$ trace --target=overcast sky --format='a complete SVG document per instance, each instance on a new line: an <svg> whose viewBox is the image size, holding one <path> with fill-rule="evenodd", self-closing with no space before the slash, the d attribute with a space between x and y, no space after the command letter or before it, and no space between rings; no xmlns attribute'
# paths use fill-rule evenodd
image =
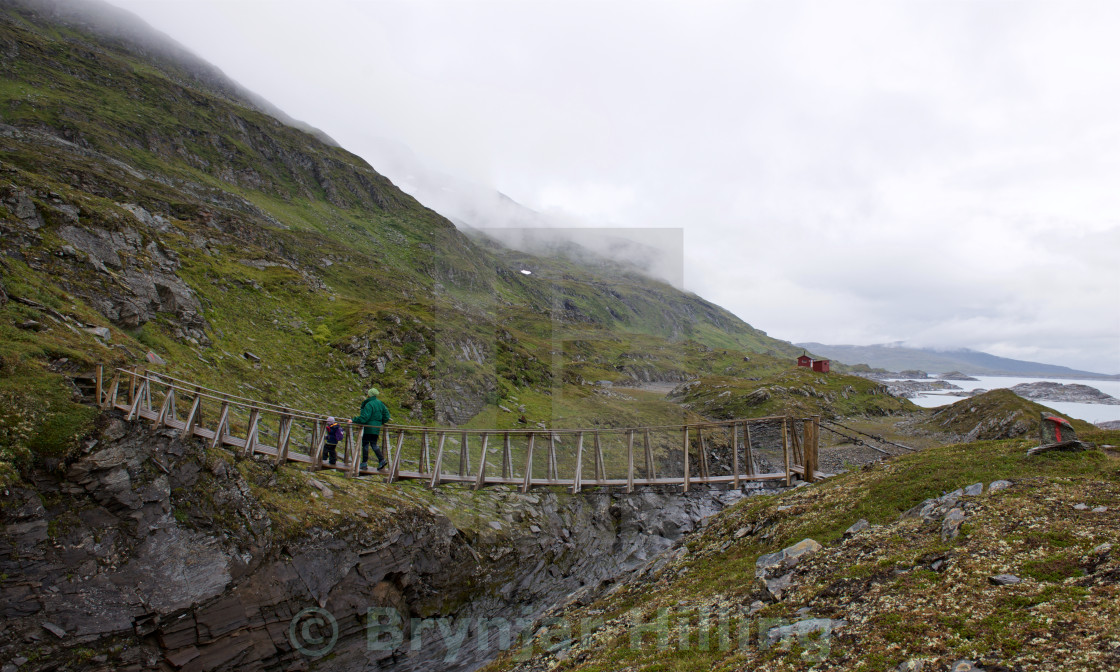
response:
<svg viewBox="0 0 1120 672"><path fill-rule="evenodd" d="M532 209L595 227L681 227L684 231L684 286L775 336L786 340L862 344L901 341L920 346L957 347L1111 373L1120 367L1120 2L883 2L551 2L270 0L109 0L135 13L293 116L322 129L406 188L423 189L401 148L406 146L429 168L470 184L500 191Z"/></svg>

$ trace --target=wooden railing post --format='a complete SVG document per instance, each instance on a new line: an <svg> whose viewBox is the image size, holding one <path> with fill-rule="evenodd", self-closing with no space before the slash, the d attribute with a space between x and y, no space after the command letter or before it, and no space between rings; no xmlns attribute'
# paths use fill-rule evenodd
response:
<svg viewBox="0 0 1120 672"><path fill-rule="evenodd" d="M647 428L644 432L644 436L643 440L647 475L647 479L652 480L656 478L655 462L650 439L650 433Z"/></svg>
<svg viewBox="0 0 1120 672"><path fill-rule="evenodd" d="M802 443L798 425L795 419L791 417L790 422L791 448L791 461L793 465L804 467L804 452L802 448Z"/></svg>
<svg viewBox="0 0 1120 672"><path fill-rule="evenodd" d="M739 451L740 447L739 438L739 423L734 423L731 428L732 438L731 444L732 446L732 460L733 482L733 487L738 490L741 487L740 478L740 470Z"/></svg>
<svg viewBox="0 0 1120 672"><path fill-rule="evenodd" d="M743 444L744 448L743 453L743 457L747 462L747 476L755 476L755 457L754 450L750 445L750 422L743 422Z"/></svg>
<svg viewBox="0 0 1120 672"><path fill-rule="evenodd" d="M469 476L470 462L468 438L468 434L465 430L462 434L461 443L459 469L459 477L465 477Z"/></svg>
<svg viewBox="0 0 1120 672"><path fill-rule="evenodd" d="M573 483L571 492L574 494L581 492L582 478L582 458L583 448L584 432L580 431L578 434L575 469Z"/></svg>
<svg viewBox="0 0 1120 672"><path fill-rule="evenodd" d="M687 424L683 428L683 486L683 492L689 492L690 486L689 431Z"/></svg>
<svg viewBox="0 0 1120 672"><path fill-rule="evenodd" d="M130 406L135 405L137 382L137 367L134 366L129 368L129 394L128 398Z"/></svg>
<svg viewBox="0 0 1120 672"><path fill-rule="evenodd" d="M95 398L98 407L103 407L104 403L103 394L103 364L98 364L96 372L95 389Z"/></svg>
<svg viewBox="0 0 1120 672"><path fill-rule="evenodd" d="M258 438L260 415L260 409L256 407L252 407L250 412L243 455L247 457L252 457L257 443Z"/></svg>
<svg viewBox="0 0 1120 672"><path fill-rule="evenodd" d="M425 429L422 433L421 450L420 458L418 461L418 472L422 474L426 473L430 473L431 469L430 454L430 445L429 432Z"/></svg>
<svg viewBox="0 0 1120 672"><path fill-rule="evenodd" d="M600 435L599 431L595 431L593 439L595 454L595 465L596 481L602 481L606 480L605 469L605 465L600 440Z"/></svg>
<svg viewBox="0 0 1120 672"><path fill-rule="evenodd" d="M140 412L149 382L147 378L142 378L139 383L134 389L134 394L132 398L132 403L126 419L130 421L140 417Z"/></svg>
<svg viewBox="0 0 1120 672"><path fill-rule="evenodd" d="M556 437L555 433L550 431L549 438L547 463L547 478L553 482L559 479L557 459L556 454L555 441Z"/></svg>
<svg viewBox="0 0 1120 672"><path fill-rule="evenodd" d="M506 431L504 434L503 445L502 478L509 479L513 478L512 467L512 457L510 432Z"/></svg>
<svg viewBox="0 0 1120 672"><path fill-rule="evenodd" d="M102 409L109 410L115 408L118 396L120 383L120 371L115 369L114 375L105 399L102 405Z"/></svg>
<svg viewBox="0 0 1120 672"><path fill-rule="evenodd" d="M805 421L805 459L806 481L811 483L816 481L816 475L819 452L819 416L813 416Z"/></svg>
<svg viewBox="0 0 1120 672"><path fill-rule="evenodd" d="M782 440L784 460L785 470L785 484L787 487L791 485L790 452L790 448L788 440L787 430L790 420L789 416L785 416L782 421Z"/></svg>
<svg viewBox="0 0 1120 672"><path fill-rule="evenodd" d="M201 393L196 389L194 398L190 409L187 416L181 436L184 440L191 436L193 432L194 426L198 419L200 413Z"/></svg>
<svg viewBox="0 0 1120 672"><path fill-rule="evenodd" d="M347 434L347 443L346 456L347 460L346 467L346 473L351 477L356 477L360 476L361 445L355 441L354 425L350 424ZM364 426L359 429L359 437L364 437Z"/></svg>
<svg viewBox="0 0 1120 672"><path fill-rule="evenodd" d="M530 432L528 440L528 444L526 456L526 464L524 478L521 490L523 493L528 492L532 485L533 451L534 451L535 433Z"/></svg>
<svg viewBox="0 0 1120 672"><path fill-rule="evenodd" d="M627 451L627 482L626 491L628 494L633 492L634 484L634 457L633 453L634 443L634 429L628 430Z"/></svg>
<svg viewBox="0 0 1120 672"><path fill-rule="evenodd" d="M168 420L169 414L172 410L174 406L175 392L174 388L168 387L166 394L157 417L153 424L153 428L159 428Z"/></svg>
<svg viewBox="0 0 1120 672"><path fill-rule="evenodd" d="M706 443L702 428L698 428L700 458L699 462L700 474L701 478L705 481L710 477Z"/></svg>
<svg viewBox="0 0 1120 672"><path fill-rule="evenodd" d="M293 421L292 416L287 413L285 408L285 413L281 415L279 426L279 433L277 445L277 451L274 463L278 466L284 463L287 459L288 449Z"/></svg>
<svg viewBox="0 0 1120 672"><path fill-rule="evenodd" d="M403 444L405 437L405 429L400 429L396 446L393 454L393 458L390 463L390 472L387 480L388 484L394 482L399 476L400 463L403 450Z"/></svg>
<svg viewBox="0 0 1120 672"><path fill-rule="evenodd" d="M479 462L479 470L474 487L477 490L485 486L485 474L487 462L487 452L488 434L484 431L482 434L481 454Z"/></svg>
<svg viewBox="0 0 1120 672"><path fill-rule="evenodd" d="M438 443L436 456L432 471L432 475L430 483L430 488L436 488L440 483L446 435L446 432L439 432L438 437Z"/></svg>
<svg viewBox="0 0 1120 672"><path fill-rule="evenodd" d="M228 400L224 400L222 405L218 424L214 433L214 437L211 448L216 448L223 443L224 437L228 424L230 405Z"/></svg>
<svg viewBox="0 0 1120 672"><path fill-rule="evenodd" d="M150 375L148 370L144 369L143 374L144 376L142 397L143 395L143 410L152 411L150 388Z"/></svg>
<svg viewBox="0 0 1120 672"><path fill-rule="evenodd" d="M318 471L322 469L323 456L327 432L327 429L324 421L317 419L314 422L309 453L311 460L310 471Z"/></svg>
<svg viewBox="0 0 1120 672"><path fill-rule="evenodd" d="M380 438L382 445L382 452L384 460L391 466L393 462L393 455L390 449L389 433L390 431L388 427L382 425L382 430Z"/></svg>

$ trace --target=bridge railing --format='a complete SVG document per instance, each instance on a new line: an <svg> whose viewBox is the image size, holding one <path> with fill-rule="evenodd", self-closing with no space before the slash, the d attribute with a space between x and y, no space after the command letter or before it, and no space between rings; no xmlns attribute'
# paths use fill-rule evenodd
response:
<svg viewBox="0 0 1120 672"><path fill-rule="evenodd" d="M795 475L809 482L818 479L819 417L770 416L667 426L533 429L481 429L388 425L380 431L381 449L389 465L382 471L360 468L361 426L344 424L344 439L338 444L338 460L333 466L323 460L328 416L221 392L169 376L140 369L115 369L108 385L99 366L95 390L101 407L124 410L130 420L140 419L209 441L212 447L227 446L247 456L266 455L278 465L287 462L303 463L313 470L338 469L351 475L382 474L389 483L403 479L421 479L433 488L445 483L462 483L477 488L497 484L513 485L524 491L536 486L563 486L577 492L586 487L619 487L630 493L636 487L651 485L678 485L686 492L696 484L726 484L736 488L751 481L779 481L789 484Z"/></svg>

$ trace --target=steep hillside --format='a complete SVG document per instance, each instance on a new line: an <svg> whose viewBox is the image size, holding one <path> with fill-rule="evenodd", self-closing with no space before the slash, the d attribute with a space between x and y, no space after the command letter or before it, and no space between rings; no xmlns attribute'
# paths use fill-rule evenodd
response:
<svg viewBox="0 0 1120 672"><path fill-rule="evenodd" d="M853 670L875 672L886 670L1111 670L1120 665L1120 568L1117 501L1120 497L1120 454L1109 450L1026 456L1031 440L1005 440L932 448L777 495L750 498L712 518L700 533L685 540L638 576L612 588L605 596L553 611L550 625L486 670ZM1102 444L1120 444L1120 433L1096 431L1086 437Z"/></svg>
<svg viewBox="0 0 1120 672"><path fill-rule="evenodd" d="M791 355L793 346L768 337L715 305L590 254L542 259L468 238L441 216L419 204L356 156L261 110L267 107L158 36L137 37L137 26L105 36L106 22L83 19L83 4L23 0L0 7L0 340L0 393L6 410L0 420L1 461L24 463L37 451L63 457L89 425L89 414L74 407L64 376L103 362L118 365L144 364L220 389L274 402L350 415L371 382L383 390L395 417L414 422L462 423L518 406L510 397L537 395L524 420L547 425L562 421L549 403L555 390L579 390L587 381L681 381L700 373L721 374L748 351ZM593 407L576 415L589 422L608 422L617 408Z"/></svg>

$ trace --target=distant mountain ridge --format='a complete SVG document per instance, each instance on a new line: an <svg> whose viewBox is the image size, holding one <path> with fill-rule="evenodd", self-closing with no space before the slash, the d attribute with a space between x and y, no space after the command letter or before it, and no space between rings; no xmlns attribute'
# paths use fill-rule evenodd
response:
<svg viewBox="0 0 1120 672"><path fill-rule="evenodd" d="M1029 376L1107 378L1115 379L1120 376L1079 370L1063 366L1006 358L968 349L943 351L927 348L914 348L896 344L854 345L829 345L812 342L796 344L814 354L834 359L847 364L866 364L872 367L898 371L915 369L935 373L945 373L953 371L976 375L1006 375Z"/></svg>

